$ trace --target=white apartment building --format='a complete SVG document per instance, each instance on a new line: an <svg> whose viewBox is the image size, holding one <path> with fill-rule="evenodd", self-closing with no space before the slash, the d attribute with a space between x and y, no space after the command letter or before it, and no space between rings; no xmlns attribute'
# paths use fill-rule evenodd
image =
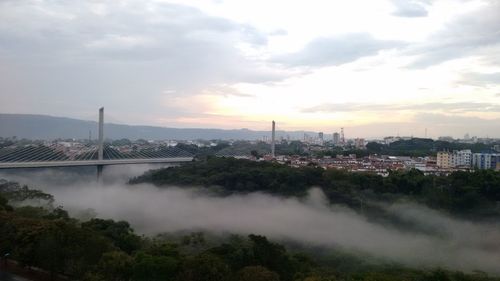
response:
<svg viewBox="0 0 500 281"><path fill-rule="evenodd" d="M452 155L452 166L455 167L471 167L472 163L472 154L471 150L461 150L459 151L454 151Z"/></svg>
<svg viewBox="0 0 500 281"><path fill-rule="evenodd" d="M473 167L479 169L494 169L499 170L500 168L500 154L484 153L474 153L473 156Z"/></svg>
<svg viewBox="0 0 500 281"><path fill-rule="evenodd" d="M441 168L445 168L468 167L472 167L472 154L471 150L461 150L452 152L442 151L437 153L437 166Z"/></svg>

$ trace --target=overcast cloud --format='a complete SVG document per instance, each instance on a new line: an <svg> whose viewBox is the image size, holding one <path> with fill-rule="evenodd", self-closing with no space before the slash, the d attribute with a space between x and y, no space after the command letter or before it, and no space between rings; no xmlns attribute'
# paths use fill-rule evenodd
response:
<svg viewBox="0 0 500 281"><path fill-rule="evenodd" d="M383 111L412 111L411 116L436 110L441 105L457 114L482 118L500 118L497 108L500 85L499 77L500 69L500 2L491 0L387 0L334 2L315 0L311 2L265 1L204 1L190 0L140 1L136 0L100 1L19 0L0 2L0 113L30 113L93 119L97 108L105 106L108 114L115 122L180 127L239 127L243 124L255 129L266 129L270 119L278 120L289 129L330 130L350 124L355 120L354 125L374 124L366 133L371 134L382 130L377 125L386 120ZM342 116L335 110L324 110L337 104L352 105L344 107ZM373 114L355 115L352 111L368 110Z"/></svg>
<svg viewBox="0 0 500 281"><path fill-rule="evenodd" d="M394 15L402 17L424 17L428 15L428 12L425 6L429 4L430 1L412 0L401 1L399 0L393 0L392 2L396 8L397 9L393 12L393 16Z"/></svg>
<svg viewBox="0 0 500 281"><path fill-rule="evenodd" d="M310 42L300 52L279 56L275 60L284 64L288 64L292 66L317 66L340 65L345 63L352 62L360 58L370 56L376 55L379 50L394 48L401 46L402 43L393 41L382 40L378 40L365 33L354 33L335 37L325 38L318 38Z"/></svg>

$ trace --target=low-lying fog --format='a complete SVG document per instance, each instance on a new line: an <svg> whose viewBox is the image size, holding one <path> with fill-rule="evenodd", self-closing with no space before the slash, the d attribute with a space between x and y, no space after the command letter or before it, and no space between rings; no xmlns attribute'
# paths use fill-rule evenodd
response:
<svg viewBox="0 0 500 281"><path fill-rule="evenodd" d="M0 174L1 178L27 183L54 195L57 203L61 205L72 214L76 215L89 208L94 210L98 217L129 221L138 233L151 234L184 230L205 230L215 232L231 232L245 235L251 233L266 235L271 238L291 240L309 245L328 247L338 247L416 266L441 266L464 271L479 270L500 275L500 225L475 223L457 220L420 205L405 203L390 205L382 205L387 211L420 227L435 229L434 234L428 234L398 230L394 228L369 221L364 217L345 207L329 205L321 189L312 187L307 198L285 198L258 193L231 196L220 198L194 188L189 189L172 187L162 189L146 184L129 186L124 183L130 175L131 169L124 173L120 168L107 170L108 175L116 175L115 180L103 186L90 182L82 182L74 178L72 184L55 185L45 183L48 178L65 175L50 173L27 177Z"/></svg>

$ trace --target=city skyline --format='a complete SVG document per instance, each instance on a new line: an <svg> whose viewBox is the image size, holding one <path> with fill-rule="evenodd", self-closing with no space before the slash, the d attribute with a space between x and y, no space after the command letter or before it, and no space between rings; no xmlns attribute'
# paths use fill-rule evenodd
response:
<svg viewBox="0 0 500 281"><path fill-rule="evenodd" d="M97 106L105 106L119 123L175 127L267 130L270 120L277 120L280 129L321 131L330 134L345 126L349 131L349 135L366 138L392 135L429 137L470 135L500 137L500 41L497 28L500 24L500 5L499 1L479 0L346 1L342 2L320 1L291 3L282 1L124 1L74 1L1 1L0 6L0 77L1 113L46 114L91 120Z"/></svg>

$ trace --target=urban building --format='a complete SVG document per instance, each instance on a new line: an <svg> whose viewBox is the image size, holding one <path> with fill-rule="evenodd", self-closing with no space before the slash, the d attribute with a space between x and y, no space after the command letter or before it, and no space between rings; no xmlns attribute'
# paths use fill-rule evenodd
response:
<svg viewBox="0 0 500 281"><path fill-rule="evenodd" d="M387 145L388 145L401 139L399 137L395 137L391 136L389 137L384 137L383 143Z"/></svg>
<svg viewBox="0 0 500 281"><path fill-rule="evenodd" d="M361 138L356 138L355 141L355 147L358 149L364 149L366 145L365 139Z"/></svg>
<svg viewBox="0 0 500 281"><path fill-rule="evenodd" d="M338 132L334 132L336 133L333 133L333 144L335 145L339 145L340 143L340 134Z"/></svg>
<svg viewBox="0 0 500 281"><path fill-rule="evenodd" d="M437 153L437 167L441 168L446 169L450 168L452 164L451 157L451 153L447 151L441 151Z"/></svg>
<svg viewBox="0 0 500 281"><path fill-rule="evenodd" d="M474 168L481 169L491 169L500 170L500 154L486 153L474 153L472 157L472 163Z"/></svg>
<svg viewBox="0 0 500 281"><path fill-rule="evenodd" d="M442 136L438 138L438 140L443 141L449 142L453 142L456 140L453 137L449 136Z"/></svg>
<svg viewBox="0 0 500 281"><path fill-rule="evenodd" d="M437 167L445 169L452 168L470 168L472 164L472 154L471 150L461 150L457 151L450 152L446 151L442 151L437 153Z"/></svg>
<svg viewBox="0 0 500 281"><path fill-rule="evenodd" d="M461 150L459 151L455 151L453 152L451 161L452 167L471 167L472 163L472 154L471 150Z"/></svg>

